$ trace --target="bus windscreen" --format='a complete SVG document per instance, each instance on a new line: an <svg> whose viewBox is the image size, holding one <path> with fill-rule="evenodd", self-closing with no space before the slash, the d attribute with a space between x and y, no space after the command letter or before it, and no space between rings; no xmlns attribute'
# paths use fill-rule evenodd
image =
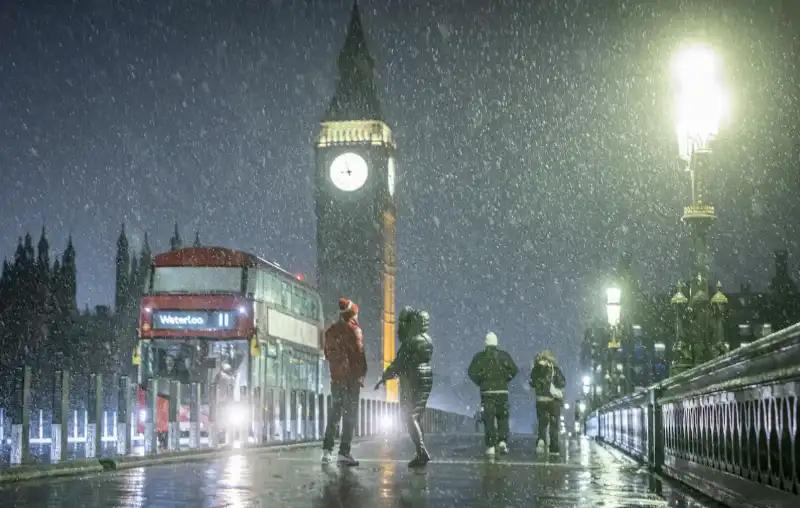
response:
<svg viewBox="0 0 800 508"><path fill-rule="evenodd" d="M156 267L153 273L148 294L243 294L243 267L183 267Z"/></svg>

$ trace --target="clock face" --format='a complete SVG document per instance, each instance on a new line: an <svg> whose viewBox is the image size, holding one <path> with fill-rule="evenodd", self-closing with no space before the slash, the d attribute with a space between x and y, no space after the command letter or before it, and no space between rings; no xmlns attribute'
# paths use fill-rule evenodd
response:
<svg viewBox="0 0 800 508"><path fill-rule="evenodd" d="M368 176L368 169L366 161L360 155L353 153L345 153L336 157L331 164L330 169L330 178L334 185L341 190L348 192L356 191L364 185Z"/></svg>
<svg viewBox="0 0 800 508"><path fill-rule="evenodd" d="M393 157L390 157L388 164L388 189L391 196L395 195L394 194L396 180L395 179L395 162Z"/></svg>

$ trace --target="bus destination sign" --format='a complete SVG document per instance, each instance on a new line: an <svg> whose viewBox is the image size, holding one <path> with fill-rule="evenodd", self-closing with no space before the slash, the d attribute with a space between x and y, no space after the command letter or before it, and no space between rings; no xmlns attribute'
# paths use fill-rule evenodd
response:
<svg viewBox="0 0 800 508"><path fill-rule="evenodd" d="M235 328L235 317L234 312L228 311L154 311L152 323L153 329L169 330L230 330Z"/></svg>

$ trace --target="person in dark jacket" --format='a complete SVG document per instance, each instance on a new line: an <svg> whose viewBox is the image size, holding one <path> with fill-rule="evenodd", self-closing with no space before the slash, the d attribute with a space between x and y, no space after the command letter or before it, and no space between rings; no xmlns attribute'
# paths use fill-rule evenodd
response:
<svg viewBox="0 0 800 508"><path fill-rule="evenodd" d="M533 363L530 375L530 386L534 389L536 396L537 428L537 452L544 451L549 430L549 452L555 454L560 453L559 444L560 416L563 403L563 390L565 386L565 378L552 352L547 350L539 354Z"/></svg>
<svg viewBox="0 0 800 508"><path fill-rule="evenodd" d="M416 448L416 455L409 464L410 468L425 466L430 460L430 456L425 446L423 432L420 424L433 384L432 363L433 345L428 330L430 319L429 314L425 311L405 307L401 312L398 321L398 335L400 346L395 359L387 368L375 388L376 390L388 380L399 377L401 402L405 415L408 432Z"/></svg>
<svg viewBox="0 0 800 508"><path fill-rule="evenodd" d="M468 370L469 378L480 388L482 406L484 410L483 418L485 433L486 455L492 458L495 454L495 446L499 453L508 453L509 423L509 404L508 385L518 372L516 364L507 352L498 348L498 339L496 333L488 332L485 338L485 348L474 356Z"/></svg>
<svg viewBox="0 0 800 508"><path fill-rule="evenodd" d="M358 461L353 458L350 452L352 436L357 422L359 396L367 371L367 365L364 348L362 331L358 323L358 305L343 297L339 301L340 319L325 331L324 354L330 366L332 404L328 416L323 444L323 463L331 463L335 435L340 418L342 419L341 434L338 457L338 463L347 466L359 466Z"/></svg>

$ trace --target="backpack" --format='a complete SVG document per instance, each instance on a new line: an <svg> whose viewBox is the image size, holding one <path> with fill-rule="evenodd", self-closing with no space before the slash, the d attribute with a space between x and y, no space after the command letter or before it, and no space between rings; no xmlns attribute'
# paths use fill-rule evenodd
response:
<svg viewBox="0 0 800 508"><path fill-rule="evenodd" d="M553 381L555 377L555 373L556 369L553 366L551 375L550 386L550 393L553 398L559 400L563 400L564 396L562 390L558 388L554 385Z"/></svg>
<svg viewBox="0 0 800 508"><path fill-rule="evenodd" d="M550 396L557 400L564 400L564 393L561 389L556 386L554 382L556 378L556 371L559 368L554 365L550 365Z"/></svg>

